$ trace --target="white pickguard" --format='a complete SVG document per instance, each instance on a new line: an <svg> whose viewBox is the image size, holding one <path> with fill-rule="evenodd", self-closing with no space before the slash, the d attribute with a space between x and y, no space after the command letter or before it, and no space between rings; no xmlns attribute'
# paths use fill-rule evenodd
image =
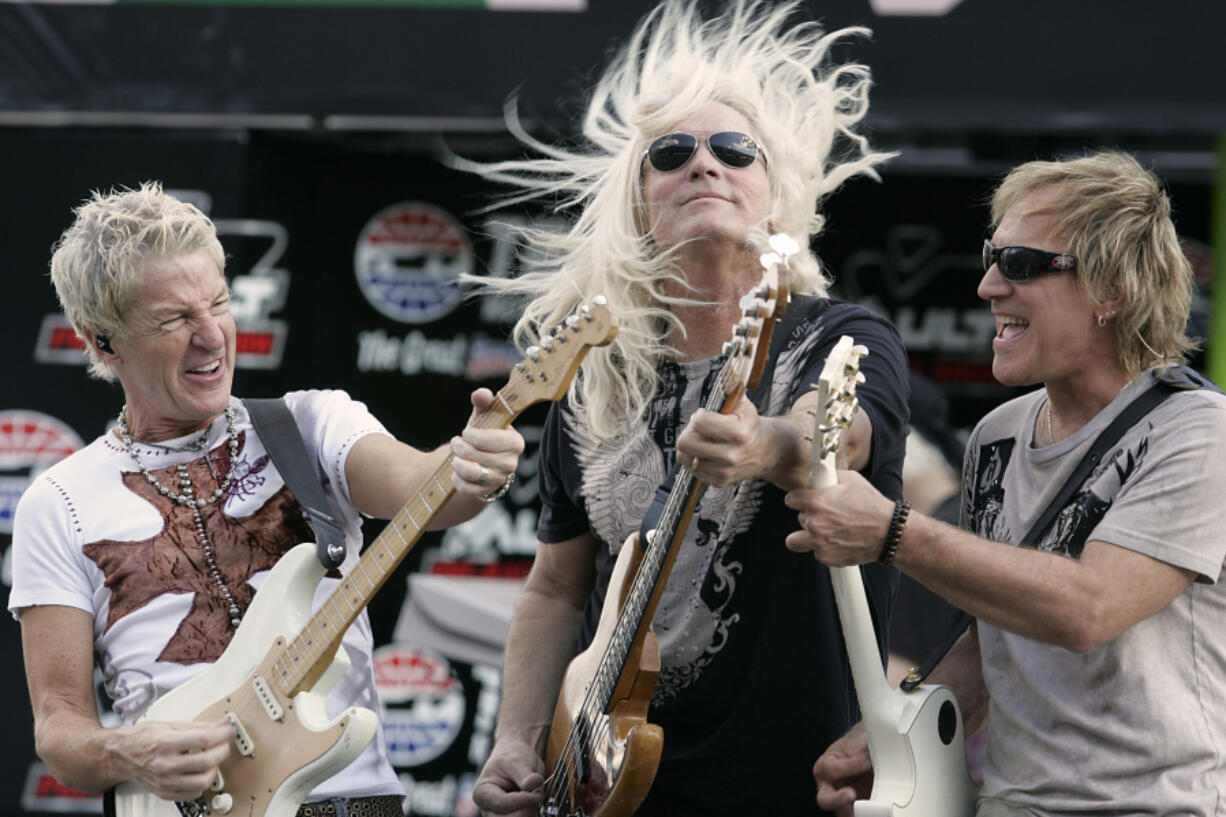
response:
<svg viewBox="0 0 1226 817"><path fill-rule="evenodd" d="M367 709L351 707L332 720L327 717L323 698L350 666L343 647L312 690L278 701L284 715L278 721L253 690L253 678L278 640L287 641L300 632L311 617L312 598L325 571L316 556L315 545L307 542L288 551L268 574L221 659L202 674L156 700L140 720L169 721L220 720L230 710L237 714L253 746L254 754L246 757L233 745L229 759L222 767L222 790L207 793L210 813L260 817L293 817L310 790L358 757L375 733L378 717ZM159 799L139 785L124 782L115 789L117 817L179 817L180 811L174 803Z"/></svg>

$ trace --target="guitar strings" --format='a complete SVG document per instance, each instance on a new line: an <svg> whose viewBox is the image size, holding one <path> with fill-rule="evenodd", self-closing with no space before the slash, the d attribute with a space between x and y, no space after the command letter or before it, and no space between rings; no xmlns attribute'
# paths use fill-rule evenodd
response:
<svg viewBox="0 0 1226 817"><path fill-rule="evenodd" d="M553 772L542 785L547 801L559 799L570 786L571 779L578 785L577 769L582 760L576 755L578 744L582 742L583 755L590 758L596 746L610 741L612 722L605 712L635 635L636 625L630 633L625 632L631 618L639 620L659 578L658 573L668 555L671 538L651 537L609 643L606 648L596 674L586 688L584 697ZM688 502L691 486L697 480L689 470L680 470L660 518L657 529L675 527ZM730 392L729 386L739 354L745 351L743 343L730 350L728 359L720 371L704 408L710 411L720 411ZM612 678L611 659L615 649L620 656L616 673ZM586 726L581 730L575 728L580 721ZM697 490L705 490L705 486L700 483ZM616 781L609 781L610 790ZM653 574L651 583L646 577Z"/></svg>

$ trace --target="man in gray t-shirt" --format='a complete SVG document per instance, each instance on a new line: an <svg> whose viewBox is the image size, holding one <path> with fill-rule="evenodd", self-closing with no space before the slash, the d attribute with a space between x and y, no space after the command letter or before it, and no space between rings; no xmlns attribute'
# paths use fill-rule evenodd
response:
<svg viewBox="0 0 1226 817"><path fill-rule="evenodd" d="M840 472L838 486L788 495L804 527L786 542L794 549L810 549L829 566L881 561L894 564L977 619L930 678L955 689L970 733L991 719L978 815L1213 815L1226 813L1226 592L1220 581L1226 542L1219 501L1226 464L1226 396L1207 388L1173 393L1120 437L1034 541L1022 541L1105 428L1170 365L1184 362L1196 344L1184 334L1194 285L1170 217L1170 203L1157 179L1126 154L1105 152L1067 161L1026 163L1008 174L992 197L993 234L983 247L985 274L977 289L997 319L992 373L1003 385L1041 387L992 411L972 432L964 463L961 529L923 516L878 495L855 474ZM849 815L852 801L871 795L855 778L872 770L862 726L832 744L815 765L819 805Z"/></svg>

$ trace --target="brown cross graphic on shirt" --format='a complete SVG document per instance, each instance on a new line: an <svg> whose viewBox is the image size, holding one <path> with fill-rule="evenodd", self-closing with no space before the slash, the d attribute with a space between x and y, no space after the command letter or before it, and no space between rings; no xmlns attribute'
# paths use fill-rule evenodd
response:
<svg viewBox="0 0 1226 817"><path fill-rule="evenodd" d="M122 475L125 486L157 509L165 521L162 531L141 541L104 540L84 545L84 552L105 574L105 584L112 592L106 629L163 593L194 594L191 607L157 660L185 664L217 661L233 635L227 601L209 573L191 510L161 495L140 473L127 472ZM218 566L240 609L245 612L255 593L248 580L254 573L271 568L289 548L314 538L297 502L285 485L251 516L236 518L224 513L225 497L199 510ZM217 485L202 458L189 464L189 473L197 496L209 496ZM225 441L210 453L217 473L226 474L231 464ZM173 466L150 471L162 485L178 490L178 476ZM240 450L246 434L240 434Z"/></svg>

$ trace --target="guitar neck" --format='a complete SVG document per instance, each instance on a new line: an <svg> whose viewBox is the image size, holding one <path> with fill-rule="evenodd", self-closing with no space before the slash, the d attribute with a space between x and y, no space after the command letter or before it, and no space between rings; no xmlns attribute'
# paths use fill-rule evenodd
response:
<svg viewBox="0 0 1226 817"><path fill-rule="evenodd" d="M649 628L694 511L707 486L686 469L678 468L666 503L644 549L644 555L624 600L615 628L592 682L592 697L602 712L611 701L628 659L641 644ZM744 388L738 385L728 386L731 379L730 366L726 365L721 371L711 395L704 407L710 411L727 412L734 406Z"/></svg>
<svg viewBox="0 0 1226 817"><path fill-rule="evenodd" d="M452 458L449 454L426 480L423 486L390 521L324 603L286 647L276 662L276 677L285 695L290 696L311 688L331 662L345 632L417 542L428 525L454 493ZM479 428L505 428L519 413L513 410L503 388L490 408L479 414L473 425Z"/></svg>
<svg viewBox="0 0 1226 817"><path fill-rule="evenodd" d="M844 635L844 639L863 718L870 729L877 723L893 723L894 692L890 687L883 670L875 631L859 566L833 566L829 571ZM815 463L810 475L810 486L817 489L837 484L837 477L834 451L829 451Z"/></svg>

